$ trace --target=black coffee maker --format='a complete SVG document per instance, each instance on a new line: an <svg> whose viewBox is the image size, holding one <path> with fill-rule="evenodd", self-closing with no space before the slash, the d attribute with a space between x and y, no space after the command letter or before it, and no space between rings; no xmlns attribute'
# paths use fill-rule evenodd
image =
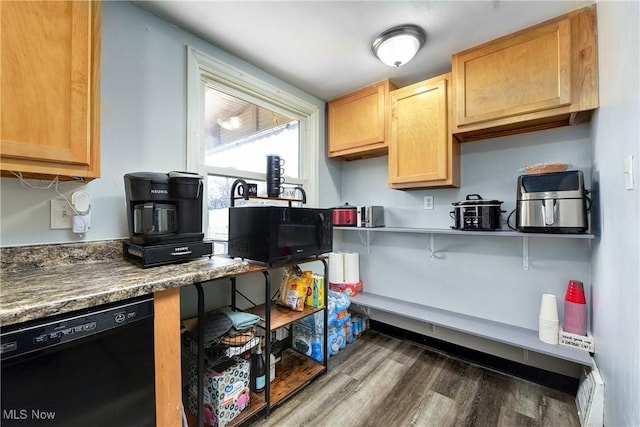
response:
<svg viewBox="0 0 640 427"><path fill-rule="evenodd" d="M124 175L129 237L124 248L125 257L141 263L145 266L166 264L212 254L212 242L203 242L204 235L202 231L203 177L194 173L184 172L155 173L151 172L135 172Z"/></svg>

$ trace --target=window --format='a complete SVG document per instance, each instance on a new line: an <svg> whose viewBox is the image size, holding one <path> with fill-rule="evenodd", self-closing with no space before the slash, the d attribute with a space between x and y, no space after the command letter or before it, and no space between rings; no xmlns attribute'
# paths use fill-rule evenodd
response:
<svg viewBox="0 0 640 427"><path fill-rule="evenodd" d="M294 186L304 187L308 205L315 206L317 199L317 169L319 138L318 107L232 67L188 46L188 103L187 116L189 131L187 142L187 169L206 175L205 184L207 200L204 204L204 220L206 236L216 242L214 253L225 253L228 233L228 210L232 183L239 178L258 185L258 195L266 195L266 155L275 154L284 159L283 172L284 180L283 197L295 197ZM236 201L236 205L266 203L259 200L243 201Z"/></svg>
<svg viewBox="0 0 640 427"><path fill-rule="evenodd" d="M287 176L299 178L299 121L295 119L225 93L205 83L204 92L204 123L205 165L217 168L228 168L257 173L264 173L267 155L276 154L285 160Z"/></svg>

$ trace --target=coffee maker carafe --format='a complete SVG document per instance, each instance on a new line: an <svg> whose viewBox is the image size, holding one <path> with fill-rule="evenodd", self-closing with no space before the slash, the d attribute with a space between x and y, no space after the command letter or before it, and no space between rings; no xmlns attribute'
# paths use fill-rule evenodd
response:
<svg viewBox="0 0 640 427"><path fill-rule="evenodd" d="M197 242L203 240L202 224L203 178L197 174L186 172L155 173L149 172L137 172L124 175L130 243L146 246L151 245L173 244L183 242Z"/></svg>

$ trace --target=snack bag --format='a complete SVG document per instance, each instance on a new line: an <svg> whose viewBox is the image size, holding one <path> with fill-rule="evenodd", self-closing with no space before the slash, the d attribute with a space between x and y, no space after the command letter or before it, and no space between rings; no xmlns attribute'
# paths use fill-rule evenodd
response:
<svg viewBox="0 0 640 427"><path fill-rule="evenodd" d="M280 287L279 297L277 303L281 305L286 306L296 311L303 311L307 296L307 289L313 282L313 276L311 271L302 272L296 265L295 267L287 267L285 270Z"/></svg>

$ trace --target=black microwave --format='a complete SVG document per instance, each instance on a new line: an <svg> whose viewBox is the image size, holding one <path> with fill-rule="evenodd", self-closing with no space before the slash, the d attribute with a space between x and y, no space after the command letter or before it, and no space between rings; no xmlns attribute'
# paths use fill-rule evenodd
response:
<svg viewBox="0 0 640 427"><path fill-rule="evenodd" d="M229 207L229 230L228 253L230 257L238 257L271 264L290 261L323 254L332 251L333 233L332 210L311 208L268 206Z"/></svg>

